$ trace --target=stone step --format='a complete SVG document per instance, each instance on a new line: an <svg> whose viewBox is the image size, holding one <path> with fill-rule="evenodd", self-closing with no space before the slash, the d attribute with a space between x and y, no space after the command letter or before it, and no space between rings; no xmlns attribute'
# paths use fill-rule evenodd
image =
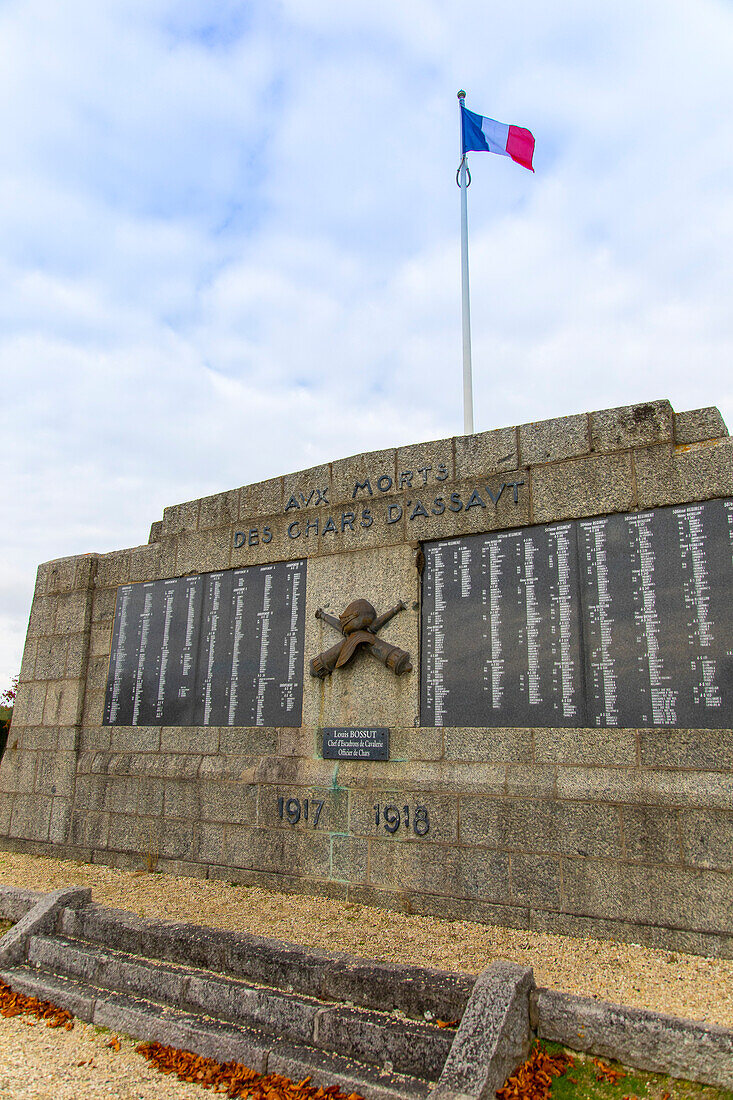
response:
<svg viewBox="0 0 733 1100"><path fill-rule="evenodd" d="M78 909L66 909L62 912L58 931L70 938L81 939L140 956L192 966L321 999L350 1003L384 1012L399 1011L405 1016L420 1021L432 1018L455 1020L462 1016L475 982L475 977L406 965L375 961L242 933L211 929L184 922L165 922L91 904Z"/></svg>
<svg viewBox="0 0 733 1100"><path fill-rule="evenodd" d="M74 1013L78 1018L143 1041L154 1041L223 1061L237 1061L261 1073L278 1073L300 1080L309 1075L317 1086L338 1085L343 1091L360 1093L369 1100L425 1100L433 1086L426 1080L377 1067L305 1044L294 1043L257 1029L203 1014L195 1014L144 997L110 991L78 980L34 969L24 965L0 972L0 977L17 991L49 1001Z"/></svg>
<svg viewBox="0 0 733 1100"><path fill-rule="evenodd" d="M33 936L28 943L28 964L38 970L73 979L106 991L141 997L188 1012L200 1013L268 1033L294 1043L317 1047L375 1066L390 1066L397 1072L433 1081L438 1079L451 1047L455 1032L430 1023L411 1020L398 1015L288 992L200 969L143 957L79 940L49 936Z"/></svg>

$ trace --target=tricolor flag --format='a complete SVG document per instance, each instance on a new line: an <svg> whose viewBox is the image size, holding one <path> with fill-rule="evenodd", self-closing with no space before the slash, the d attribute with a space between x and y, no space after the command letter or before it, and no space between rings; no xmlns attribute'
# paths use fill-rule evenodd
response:
<svg viewBox="0 0 733 1100"><path fill-rule="evenodd" d="M517 126L504 124L475 113L462 106L462 154L471 151L487 151L510 157L519 164L533 171L532 162L535 143L534 138L529 130Z"/></svg>

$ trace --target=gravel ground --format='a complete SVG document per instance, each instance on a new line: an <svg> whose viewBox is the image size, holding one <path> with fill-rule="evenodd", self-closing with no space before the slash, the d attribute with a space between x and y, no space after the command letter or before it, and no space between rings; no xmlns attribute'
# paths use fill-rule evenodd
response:
<svg viewBox="0 0 733 1100"><path fill-rule="evenodd" d="M476 974L497 957L532 966L538 985L733 1028L733 962L586 938L575 938L401 914L360 905L298 895L290 895L207 880L117 870L108 867L0 852L0 882L45 890L71 885L91 885L95 902L150 917L192 921L205 926L237 930L388 961L398 961Z"/></svg>
<svg viewBox="0 0 733 1100"><path fill-rule="evenodd" d="M134 1051L136 1042L120 1036L120 1051L107 1047L112 1035L76 1020L74 1030L51 1029L29 1017L0 1018L0 1096L5 1100L146 1100L205 1100L215 1093L161 1074Z"/></svg>

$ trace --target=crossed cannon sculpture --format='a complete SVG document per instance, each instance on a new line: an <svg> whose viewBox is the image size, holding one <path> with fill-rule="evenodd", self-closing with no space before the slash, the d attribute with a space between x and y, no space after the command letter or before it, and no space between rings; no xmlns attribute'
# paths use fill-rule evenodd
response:
<svg viewBox="0 0 733 1100"><path fill-rule="evenodd" d="M364 647L384 665L398 675L412 670L410 653L377 637L379 630L401 611L407 608L402 601L389 611L378 617L372 604L364 599L358 599L349 604L338 618L318 608L315 613L315 617L327 623L343 635L344 640L312 659L310 663L311 675L321 678L327 677L336 669L345 666L353 657L359 647Z"/></svg>

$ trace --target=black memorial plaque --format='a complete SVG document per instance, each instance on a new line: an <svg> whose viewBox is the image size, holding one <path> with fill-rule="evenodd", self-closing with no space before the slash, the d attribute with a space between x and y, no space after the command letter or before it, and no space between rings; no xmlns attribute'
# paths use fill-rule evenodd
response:
<svg viewBox="0 0 733 1100"><path fill-rule="evenodd" d="M356 728L340 727L322 728L322 755L324 759L343 760L389 760L389 728L361 727Z"/></svg>
<svg viewBox="0 0 733 1100"><path fill-rule="evenodd" d="M426 543L422 612L421 723L427 726L590 726L722 728L730 725L733 702L733 501L717 501Z"/></svg>
<svg viewBox="0 0 733 1100"><path fill-rule="evenodd" d="M103 723L113 725L176 725L299 726L301 721L302 699L306 562L294 561L122 586L118 591Z"/></svg>

